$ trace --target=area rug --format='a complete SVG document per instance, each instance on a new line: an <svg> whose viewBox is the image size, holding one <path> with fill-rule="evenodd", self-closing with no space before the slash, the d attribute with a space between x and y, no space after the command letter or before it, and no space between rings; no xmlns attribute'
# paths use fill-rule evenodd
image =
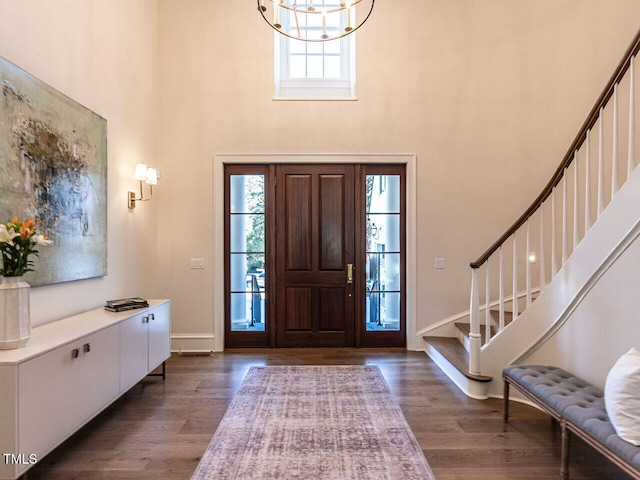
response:
<svg viewBox="0 0 640 480"><path fill-rule="evenodd" d="M340 480L358 479L365 480L427 480L435 478L403 414L378 368L374 366L272 366L251 368L227 411L193 475L191 480L265 480L269 479Z"/></svg>

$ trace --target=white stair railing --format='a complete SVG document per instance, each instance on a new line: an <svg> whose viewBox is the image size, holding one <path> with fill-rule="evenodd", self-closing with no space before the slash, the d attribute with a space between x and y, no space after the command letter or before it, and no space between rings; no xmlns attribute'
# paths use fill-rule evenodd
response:
<svg viewBox="0 0 640 480"><path fill-rule="evenodd" d="M540 293L562 267L592 226L592 201L596 202L596 219L635 168L636 115L635 102L636 89L634 70L635 57L640 49L640 31L598 100L554 175L543 191L525 213L476 261L471 263L472 274L470 306L470 374L482 374L481 347L491 342L492 337L506 327L505 312L511 311L513 322L534 300L534 292ZM621 134L620 122L627 121L627 165L625 178L620 178L619 165ZM605 117L611 117L611 156L605 155ZM597 146L597 169L592 168L592 128L598 124ZM620 118L619 102L628 95L629 114L626 120ZM505 298L505 284L511 280L511 296ZM481 333L480 311L484 310L484 339ZM497 318L492 317L490 305L497 305ZM597 198L592 198L592 186L597 185ZM521 281L526 286L523 293L517 289ZM537 274L531 262L539 262ZM556 197L561 194L560 213ZM619 86L628 82L628 88L623 91ZM606 184L610 185L610 196L605 191ZM571 225L573 241L568 240ZM511 258L511 265L506 264L506 258ZM480 300L481 291L484 298L482 306ZM581 222L585 227L581 237ZM610 183L604 178L610 176ZM584 161L584 169L579 165ZM560 234L560 246L557 238ZM524 243L518 240L524 237Z"/></svg>

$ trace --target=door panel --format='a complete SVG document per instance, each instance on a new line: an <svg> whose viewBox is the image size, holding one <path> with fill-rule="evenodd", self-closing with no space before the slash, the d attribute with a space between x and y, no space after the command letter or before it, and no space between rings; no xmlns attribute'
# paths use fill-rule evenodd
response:
<svg viewBox="0 0 640 480"><path fill-rule="evenodd" d="M319 346L353 346L355 342L353 284L347 284L347 263L354 263L354 167L350 165L277 165L276 170L277 183L276 198L277 207L276 234L277 251L276 264L278 289L276 310L277 314L277 347Z"/></svg>
<svg viewBox="0 0 640 480"><path fill-rule="evenodd" d="M328 287L320 287L319 292L320 320L319 330L324 331L333 331L340 330L343 321L353 321L352 318L343 319L343 313L345 309L345 288L341 287L330 288Z"/></svg>
<svg viewBox="0 0 640 480"><path fill-rule="evenodd" d="M287 307L286 314L286 330L290 332L295 331L311 331L312 325L311 318L312 314L311 307L311 288L289 287L286 290L286 303Z"/></svg>
<svg viewBox="0 0 640 480"><path fill-rule="evenodd" d="M320 212L320 236L321 240L320 265L320 270L342 270L345 264L344 257L344 218L345 190L344 177L340 175L320 175L319 180Z"/></svg>
<svg viewBox="0 0 640 480"><path fill-rule="evenodd" d="M285 212L286 250L286 271L310 271L312 267L312 197L312 175L287 175L285 185Z"/></svg>

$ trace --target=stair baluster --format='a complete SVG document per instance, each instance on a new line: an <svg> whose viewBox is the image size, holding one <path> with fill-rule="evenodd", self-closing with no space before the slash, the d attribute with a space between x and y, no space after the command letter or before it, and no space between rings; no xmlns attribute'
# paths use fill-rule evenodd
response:
<svg viewBox="0 0 640 480"><path fill-rule="evenodd" d="M517 318L518 314L518 269L517 240L517 232L514 232L513 237L513 257L512 272L513 270L512 279L512 305L513 319Z"/></svg>
<svg viewBox="0 0 640 480"><path fill-rule="evenodd" d="M612 150L612 168L611 191L611 199L619 189L618 166L618 139L619 135L618 133L619 129L618 120L618 84L616 83L614 87L614 93L612 101L613 103L613 136L612 141L613 145Z"/></svg>
<svg viewBox="0 0 640 480"><path fill-rule="evenodd" d="M556 188L554 187L551 193L551 279L555 276L558 270L557 263L557 246L556 217L556 213L555 196Z"/></svg>
<svg viewBox="0 0 640 480"><path fill-rule="evenodd" d="M545 268L546 257L545 253L544 220L544 209L540 207L540 212L539 219L540 217L539 230L539 254L538 258L539 264L539 279L540 293L545 288L546 284L546 273Z"/></svg>
<svg viewBox="0 0 640 480"><path fill-rule="evenodd" d="M490 261L487 261L485 265L485 338L484 343L489 343L491 339L491 314L489 306L490 302L490 288L491 284L490 279Z"/></svg>
<svg viewBox="0 0 640 480"><path fill-rule="evenodd" d="M568 256L568 221L567 178L567 168L563 170L562 185L562 227L561 225L562 238L561 267L566 263Z"/></svg>
<svg viewBox="0 0 640 480"><path fill-rule="evenodd" d="M599 218L605 206L604 195L604 141L603 137L604 133L604 119L603 113L604 107L601 107L599 117L598 142L598 192L597 215Z"/></svg>
<svg viewBox="0 0 640 480"><path fill-rule="evenodd" d="M573 251L577 246L580 240L579 221L579 173L578 154L577 149L574 153L574 179L573 186L574 184L573 201Z"/></svg>
<svg viewBox="0 0 640 480"><path fill-rule="evenodd" d="M471 302L470 300L470 328L471 330L469 335L470 345L469 360L469 373L476 375L480 375L480 359L481 341L479 315L479 296L478 273L477 269L475 267L472 271Z"/></svg>
<svg viewBox="0 0 640 480"><path fill-rule="evenodd" d="M586 136L586 151L585 174L585 219L584 223L585 225L584 229L585 233L589 230L592 224L591 201L591 173L590 136L591 130L588 130Z"/></svg>
<svg viewBox="0 0 640 480"><path fill-rule="evenodd" d="M628 151L627 179L630 176L635 166L635 82L634 67L635 55L630 58L629 70L630 82L629 117L629 128Z"/></svg>
<svg viewBox="0 0 640 480"><path fill-rule="evenodd" d="M530 257L531 253L530 240L530 219L528 219L526 225L526 245L525 266L526 288L526 304L525 308L528 308L530 305L532 300L531 289L531 264Z"/></svg>
<svg viewBox="0 0 640 480"><path fill-rule="evenodd" d="M504 256L502 244L499 248L499 322L498 331L502 331L505 326L505 313L504 290Z"/></svg>

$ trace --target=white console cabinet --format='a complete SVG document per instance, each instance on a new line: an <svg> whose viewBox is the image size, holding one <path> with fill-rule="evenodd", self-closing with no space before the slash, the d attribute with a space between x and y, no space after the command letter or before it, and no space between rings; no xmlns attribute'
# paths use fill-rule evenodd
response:
<svg viewBox="0 0 640 480"><path fill-rule="evenodd" d="M19 349L0 351L0 479L16 479L30 468L35 459L40 460L47 454L140 380L170 357L170 302L166 300L152 300L149 308L118 313L113 313L98 309L35 328L27 345Z"/></svg>
<svg viewBox="0 0 640 480"><path fill-rule="evenodd" d="M120 364L120 390L126 390L138 382L140 378L163 363L167 357L167 353L170 349L170 340L169 303L154 306L148 310L122 322L120 328L121 359Z"/></svg>

